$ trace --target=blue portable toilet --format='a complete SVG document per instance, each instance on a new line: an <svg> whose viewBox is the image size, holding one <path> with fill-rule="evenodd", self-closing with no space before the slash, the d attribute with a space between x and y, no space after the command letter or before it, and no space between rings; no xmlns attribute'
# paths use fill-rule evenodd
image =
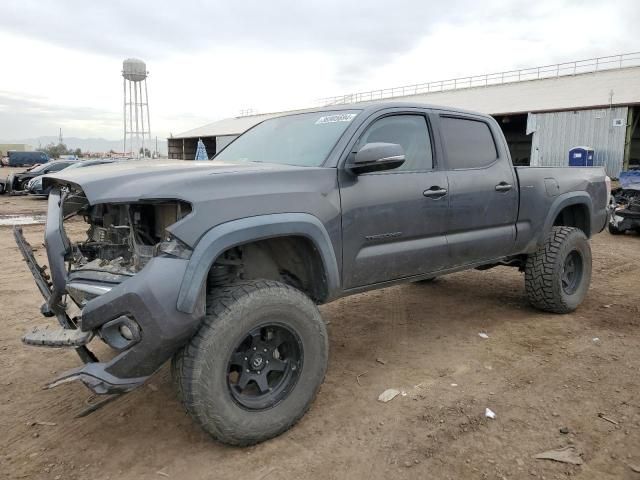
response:
<svg viewBox="0 0 640 480"><path fill-rule="evenodd" d="M580 146L578 147L574 147L569 150L569 166L593 166L594 162L594 149L591 147Z"/></svg>

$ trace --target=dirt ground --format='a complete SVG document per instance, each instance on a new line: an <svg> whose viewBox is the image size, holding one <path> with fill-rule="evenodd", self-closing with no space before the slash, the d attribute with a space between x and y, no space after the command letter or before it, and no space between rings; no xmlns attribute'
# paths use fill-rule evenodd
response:
<svg viewBox="0 0 640 480"><path fill-rule="evenodd" d="M42 386L56 374L80 364L74 351L24 347L19 340L25 330L48 321L39 315L40 296L15 245L9 226L0 229L0 478L67 479L347 479L529 479L640 479L640 448L640 272L640 235L614 237L605 232L593 238L594 268L591 289L585 303L573 314L560 316L534 311L526 302L522 275L513 269L499 267L485 272L471 271L441 278L431 284L409 284L347 298L321 308L330 333L331 357L327 377L312 408L299 424L278 438L250 448L230 448L213 441L192 422L177 402L166 365L146 385L86 418L74 418L92 398L88 389L76 383L42 391ZM0 215L45 211L44 200L0 196ZM585 464L577 466L532 458L540 452L571 445L581 454ZM42 260L43 225L25 226L26 235ZM386 388L397 388L406 393L385 404L376 399ZM494 420L484 417L487 406L498 415Z"/></svg>

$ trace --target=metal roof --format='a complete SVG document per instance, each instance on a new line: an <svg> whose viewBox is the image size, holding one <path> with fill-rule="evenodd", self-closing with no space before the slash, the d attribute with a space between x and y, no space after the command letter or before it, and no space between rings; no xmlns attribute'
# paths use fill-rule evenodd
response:
<svg viewBox="0 0 640 480"><path fill-rule="evenodd" d="M264 120L286 114L287 112L281 112L277 113L273 113L249 116L235 117L223 119L176 135L170 138L196 138L212 136L238 135L243 132Z"/></svg>
<svg viewBox="0 0 640 480"><path fill-rule="evenodd" d="M445 109L460 108L492 115L501 114L551 111L592 108L607 105L628 105L640 103L640 89L636 88L640 80L640 53L634 53L502 73L381 90L331 98L324 101L333 104L314 108L235 117L220 120L177 135L171 138L195 138L217 136L238 135L266 119L302 112L362 108L372 104L388 103L390 98L407 101L442 105Z"/></svg>
<svg viewBox="0 0 640 480"><path fill-rule="evenodd" d="M640 52L629 53L588 59L494 73L441 80L417 84L392 87L325 98L319 102L323 105L337 105L410 96L438 92L523 82L578 75L640 66Z"/></svg>

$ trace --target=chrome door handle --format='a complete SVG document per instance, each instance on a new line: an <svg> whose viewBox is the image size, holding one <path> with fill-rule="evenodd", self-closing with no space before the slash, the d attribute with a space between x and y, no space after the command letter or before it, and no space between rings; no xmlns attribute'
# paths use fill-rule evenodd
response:
<svg viewBox="0 0 640 480"><path fill-rule="evenodd" d="M512 185L505 182L502 182L495 186L495 190L499 192L505 192L510 190L513 188Z"/></svg>
<svg viewBox="0 0 640 480"><path fill-rule="evenodd" d="M447 189L442 188L437 186L432 186L432 187L428 189L423 192L423 196L430 198L439 198L447 194Z"/></svg>

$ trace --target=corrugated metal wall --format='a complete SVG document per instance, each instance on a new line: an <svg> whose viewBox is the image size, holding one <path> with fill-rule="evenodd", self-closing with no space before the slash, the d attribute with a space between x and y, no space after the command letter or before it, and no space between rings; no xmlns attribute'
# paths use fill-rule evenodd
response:
<svg viewBox="0 0 640 480"><path fill-rule="evenodd" d="M604 166L608 175L614 177L618 177L623 165L627 114L627 106L608 109L584 110L533 114L529 114L527 130L533 131L531 161L531 166L568 166L568 149L578 146L586 146L593 147L595 152L594 165Z"/></svg>
<svg viewBox="0 0 640 480"><path fill-rule="evenodd" d="M217 136L216 139L216 153L217 153L227 146L230 143L238 137L238 135L224 135L222 136Z"/></svg>

